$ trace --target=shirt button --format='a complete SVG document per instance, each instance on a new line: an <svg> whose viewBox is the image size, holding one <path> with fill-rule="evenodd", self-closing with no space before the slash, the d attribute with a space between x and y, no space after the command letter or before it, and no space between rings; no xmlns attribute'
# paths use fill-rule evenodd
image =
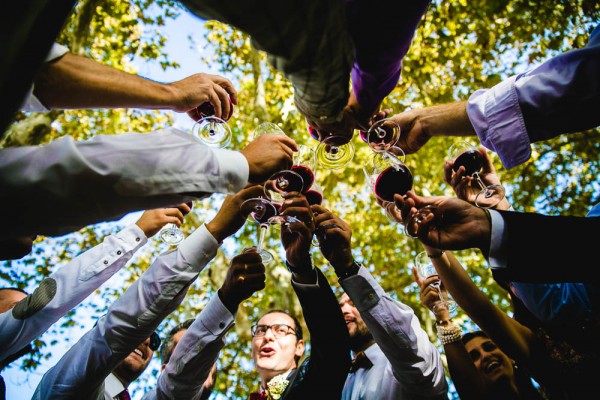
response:
<svg viewBox="0 0 600 400"><path fill-rule="evenodd" d="M103 262L106 266L108 264L108 260L104 260Z"/></svg>
<svg viewBox="0 0 600 400"><path fill-rule="evenodd" d="M136 242L139 242L140 240L140 238L138 237L136 237Z"/></svg>
<svg viewBox="0 0 600 400"><path fill-rule="evenodd" d="M219 325L220 328L224 328L225 327L225 323L224 322L220 322Z"/></svg>
<svg viewBox="0 0 600 400"><path fill-rule="evenodd" d="M117 250L117 254L120 255L122 254L122 251L119 250L118 252Z"/></svg>
<svg viewBox="0 0 600 400"><path fill-rule="evenodd" d="M374 293L369 293L368 297L370 298L368 299L372 299L376 296L375 295Z"/></svg>

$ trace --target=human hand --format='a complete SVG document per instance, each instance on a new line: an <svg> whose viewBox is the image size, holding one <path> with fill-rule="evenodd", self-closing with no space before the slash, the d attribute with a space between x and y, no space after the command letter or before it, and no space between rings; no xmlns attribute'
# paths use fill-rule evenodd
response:
<svg viewBox="0 0 600 400"><path fill-rule="evenodd" d="M230 118L233 112L233 104L237 105L237 92L229 79L216 75L200 73L190 76L179 81L168 84L167 86L172 89L172 110L179 112L186 112L195 122L201 117L196 108L207 102L211 104L214 109L214 116L227 120Z"/></svg>
<svg viewBox="0 0 600 400"><path fill-rule="evenodd" d="M183 203L176 207L155 209L145 211L136 223L140 229L144 232L147 238L150 238L160 231L163 226L169 223L172 223L179 227L180 227L184 220L184 216L190 212L192 204L191 203Z"/></svg>
<svg viewBox="0 0 600 400"><path fill-rule="evenodd" d="M454 160L445 160L444 167L444 180L452 187L458 198L475 205L476 196L482 191L475 177L466 175L466 167L461 166L455 171L453 170ZM490 157L485 147L479 147L477 150L482 156L483 165L479 176L485 186L497 185L500 186L501 182L497 174ZM510 204L505 196L493 209L506 210L510 209Z"/></svg>
<svg viewBox="0 0 600 400"><path fill-rule="evenodd" d="M261 184L266 180L274 173L278 171L290 168L293 161L293 153L299 150L298 146L294 140L283 134L270 134L258 136L244 148L241 152L247 159L249 166L249 182L256 184Z"/></svg>
<svg viewBox="0 0 600 400"><path fill-rule="evenodd" d="M240 208L242 203L248 199L265 195L262 185L248 185L237 193L233 195L226 196L219 210L214 218L206 224L207 229L215 238L218 242L222 242L226 238L234 234L244 225L248 215L243 215Z"/></svg>
<svg viewBox="0 0 600 400"><path fill-rule="evenodd" d="M408 234L419 239L423 244L445 250L461 250L471 248L479 248L486 257L489 251L491 232L491 223L487 210L472 205L462 200L452 197L441 196L431 197L423 197L416 195L411 189L405 197L396 194L394 198L396 205L401 212L403 221L407 221L405 227ZM434 212L426 215L422 220L418 221L410 218L415 212L429 205Z"/></svg>
<svg viewBox="0 0 600 400"><path fill-rule="evenodd" d="M441 301L439 292L436 287L432 286L432 284L438 281L440 277L433 275L426 278L421 277L416 267L414 265L412 268L413 277L420 290L419 294L421 302L436 315L436 320L440 321L449 320L450 318L450 310L446 307L433 307ZM442 295L448 297L447 292L442 283L440 281Z"/></svg>
<svg viewBox="0 0 600 400"><path fill-rule="evenodd" d="M281 215L296 217L301 222L294 222L281 229L281 238L282 244L286 252L286 259L289 264L294 267L294 272L301 274L312 270L312 264L310 254L311 243L315 228L314 218L309 204L306 198L303 194L296 192L291 192L284 196L285 199L280 210Z"/></svg>
<svg viewBox="0 0 600 400"><path fill-rule="evenodd" d="M323 255L330 263L338 275L342 274L348 268L354 265L354 260L351 251L351 241L352 231L350 225L339 217L326 208L320 205L313 205L311 208L316 216L315 218L316 228L316 233L320 249Z"/></svg>
<svg viewBox="0 0 600 400"><path fill-rule="evenodd" d="M266 281L265 268L258 252L254 249L247 249L242 253L234 257L231 262L224 282L218 292L220 298L223 303L232 314L235 314L240 303L251 296L256 292L265 288L265 279Z"/></svg>

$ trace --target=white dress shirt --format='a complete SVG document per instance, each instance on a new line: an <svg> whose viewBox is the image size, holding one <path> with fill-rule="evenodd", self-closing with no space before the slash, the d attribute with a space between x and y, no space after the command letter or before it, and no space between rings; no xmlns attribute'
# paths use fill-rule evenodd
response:
<svg viewBox="0 0 600 400"><path fill-rule="evenodd" d="M120 393L127 389L117 377L111 373L106 378L104 382L104 400L113 400L117 399Z"/></svg>
<svg viewBox="0 0 600 400"><path fill-rule="evenodd" d="M211 299L180 339L175 348L165 368L158 377L157 388L145 394L142 400L171 399L180 399L193 400L199 398L202 393L202 388L225 343L224 337L234 324L235 318L223 304L216 292Z"/></svg>
<svg viewBox="0 0 600 400"><path fill-rule="evenodd" d="M70 135L41 146L25 146L0 150L0 218L12 229L0 231L0 238L43 234L51 236L72 232L92 223L119 219L129 212L176 205L214 193L235 193L246 185L250 173L247 159L239 152L223 149L212 149L202 144L190 134L174 128L169 128L146 134L133 133L116 135L99 135L88 141L75 141Z"/></svg>
<svg viewBox="0 0 600 400"><path fill-rule="evenodd" d="M364 266L357 275L341 280L340 284L353 302L376 342L364 352L374 365L368 370L360 369L356 372L348 375L342 395L342 400L389 400L424 399L447 399L447 384L441 359L437 349L431 342L427 334L422 328L418 319L410 307L391 298L376 281Z"/></svg>
<svg viewBox="0 0 600 400"><path fill-rule="evenodd" d="M45 279L35 292L22 301L13 309L0 314L0 361L18 351L47 330L54 323L79 304L124 266L132 257L135 252L147 242L145 234L135 223L114 235L107 236L102 243L83 253L52 273L49 277ZM32 308L31 303L37 303L36 299L40 295L39 291L51 292L54 287L55 292L50 301L30 316L21 315L27 307Z"/></svg>
<svg viewBox="0 0 600 400"><path fill-rule="evenodd" d="M124 294L112 304L105 317L101 318L95 327L88 332L66 352L55 366L45 373L36 390L32 399L104 399L104 380L120 362L124 359L141 343L148 338L166 316L176 309L186 295L188 288L202 270L216 254L219 244L203 224L182 242L177 249L159 255L145 273L126 290Z"/></svg>

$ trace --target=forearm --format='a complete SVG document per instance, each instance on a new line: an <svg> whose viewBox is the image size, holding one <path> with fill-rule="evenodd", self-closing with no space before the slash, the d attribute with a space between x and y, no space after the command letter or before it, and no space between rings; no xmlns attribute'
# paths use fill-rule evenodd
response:
<svg viewBox="0 0 600 400"><path fill-rule="evenodd" d="M222 149L210 149L194 140L190 135L173 128L147 134L100 135L90 141L76 142L70 137L60 138L47 145L4 149L0 151L0 185L4 190L0 202L6 223L14 227L10 236L24 236L36 234L58 235L70 232L92 223L118 219L132 211L170 206L178 204L216 192L227 193L236 192L248 182L248 165L244 156L240 153ZM28 215L36 215L35 220Z"/></svg>
<svg viewBox="0 0 600 400"><path fill-rule="evenodd" d="M106 237L102 243L87 251L58 269L41 283L39 287L29 296L24 300L16 305L14 309L6 312L0 316L0 360L19 350L44 332L55 322L80 303L124 266L138 249L146 243L147 239L143 232L134 224L116 234Z"/></svg>
<svg viewBox="0 0 600 400"><path fill-rule="evenodd" d="M224 345L224 337L234 324L234 317L226 308L217 295L214 295L209 302L189 328L178 343L167 365L157 381L157 399L196 399L201 395L203 385L218 357L220 351Z"/></svg>
<svg viewBox="0 0 600 400"><path fill-rule="evenodd" d="M91 59L68 53L57 60L45 64L35 80L34 87L34 94L48 109L125 108L169 109L173 108L175 94L170 86L152 81L102 64Z"/></svg>
<svg viewBox="0 0 600 400"><path fill-rule="evenodd" d="M441 105L433 106L420 110L414 110L417 114L418 120L423 126L423 130L431 136L475 136L476 134L467 114L466 108L467 102L464 101L460 102L452 103Z"/></svg>

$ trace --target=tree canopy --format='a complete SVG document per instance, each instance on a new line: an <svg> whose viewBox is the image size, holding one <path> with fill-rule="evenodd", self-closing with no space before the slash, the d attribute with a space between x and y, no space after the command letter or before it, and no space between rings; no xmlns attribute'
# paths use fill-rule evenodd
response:
<svg viewBox="0 0 600 400"><path fill-rule="evenodd" d="M600 15L600 5L594 0L560 0L551 2L536 0L457 0L433 1L416 32L412 46L404 60L401 80L382 105L397 113L407 109L464 100L477 89L491 87L503 79L559 53L584 46ZM355 135L356 156L350 165L341 170L316 170L316 179L324 189L324 205L340 214L353 228L354 258L363 262L391 295L413 308L433 342L437 343L432 314L421 305L411 272L414 256L422 250L418 242L402 234L402 228L387 221L367 186L361 167L372 153ZM58 40L76 53L135 74L135 66L148 61L168 71L178 68L182 60L171 59L164 49L169 39L162 28L166 21L187 11L173 0L80 0ZM503 169L496 155L493 160L515 210L532 211L554 215L585 215L588 209L600 200L598 128L532 145L532 160L510 170ZM239 92L239 103L230 122L234 136L229 149L243 149L255 127L263 121L275 122L300 144L317 145L307 133L304 119L294 108L290 83L267 64L265 54L253 48L247 35L217 21L198 21L205 26L204 40L210 52L195 55L200 72L206 64L218 65L223 75L231 78ZM277 255L277 261L267 268L267 287L242 304L218 363L219 371L216 390L230 398L244 398L257 387L258 377L252 367L250 352L250 325L267 309L282 308L302 315L285 268L277 230L272 228L265 245ZM174 119L164 111L116 110L74 110L19 114L3 140L2 147L47 143L65 134L84 140L99 134L147 132L171 125ZM20 260L0 263L0 277L6 286L33 288L45 277L76 256L101 242L105 236L124 228L115 223L94 225L60 238L38 238L34 253ZM151 241L121 272L123 287L105 285L35 342L38 352L19 361L22 370L33 371L48 357L72 326L89 324L89 319L96 319L149 265L155 256L167 249L158 239ZM231 257L242 249L256 244L258 227L250 221L222 249L191 288L183 304L162 323L163 337L171 326L196 316L222 283ZM407 156L406 163L413 172L416 192L437 195L453 193L443 180L443 164L447 149L456 138L434 138L416 154ZM482 290L502 309L510 313L510 301L505 291L495 283L483 257L475 249L457 253ZM196 202L182 229L187 235L214 215L224 196L218 195ZM314 265L321 267L338 293L342 292L333 273L316 248L313 252ZM138 383L140 390L154 385L153 379ZM456 320L468 327L468 318L460 312Z"/></svg>

